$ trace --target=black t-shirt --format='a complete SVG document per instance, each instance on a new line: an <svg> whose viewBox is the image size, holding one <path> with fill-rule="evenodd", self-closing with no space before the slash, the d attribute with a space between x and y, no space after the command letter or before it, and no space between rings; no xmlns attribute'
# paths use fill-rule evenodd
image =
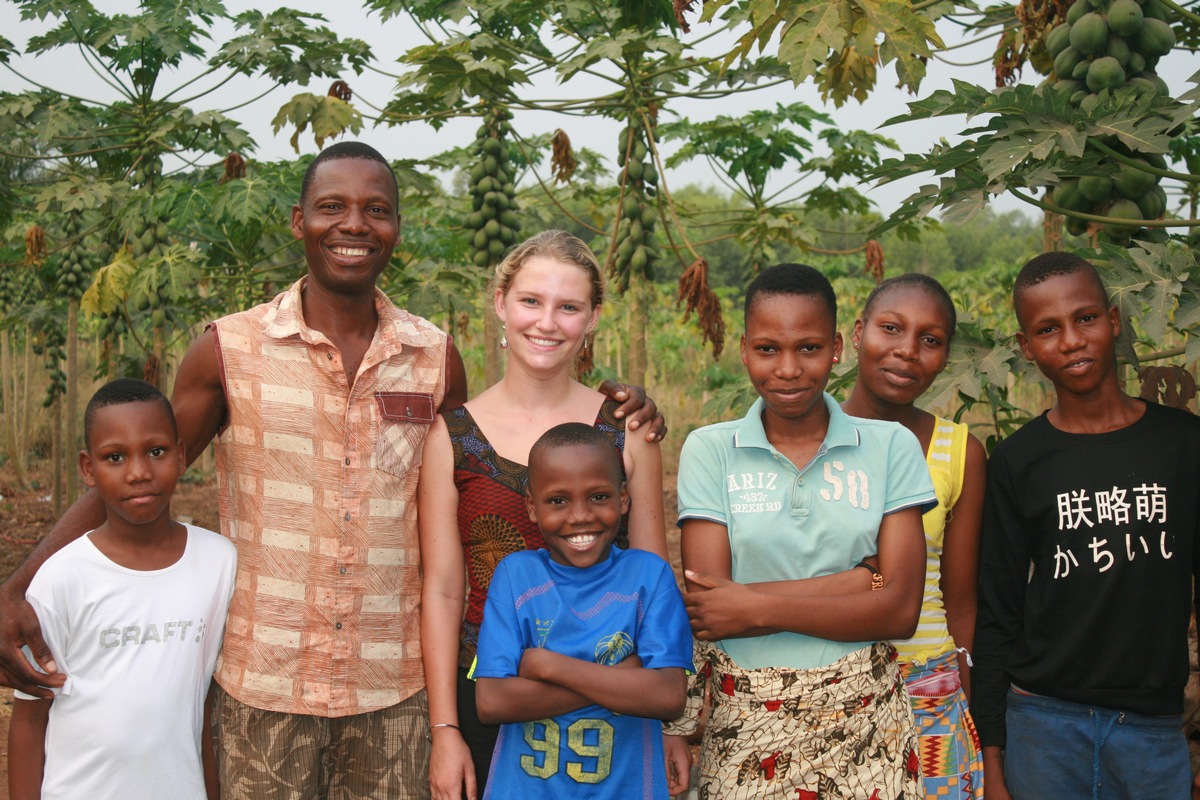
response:
<svg viewBox="0 0 1200 800"><path fill-rule="evenodd" d="M1188 671L1187 634L1200 546L1200 417L1147 402L1145 414L1129 427L1102 434L1072 434L1055 429L1043 414L997 446L989 463L980 560L980 599L974 657L972 710L983 745L1004 745L1006 695L1010 682L1030 692L1074 702L1152 715L1180 714Z"/></svg>

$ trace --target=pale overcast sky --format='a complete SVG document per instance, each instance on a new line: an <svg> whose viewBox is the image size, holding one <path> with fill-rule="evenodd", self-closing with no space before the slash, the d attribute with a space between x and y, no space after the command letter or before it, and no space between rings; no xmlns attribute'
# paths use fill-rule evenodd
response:
<svg viewBox="0 0 1200 800"><path fill-rule="evenodd" d="M669 109L692 120L800 101L831 114L840 127L872 129L885 120L902 112L915 97L895 87L894 72L889 68L880 72L878 87L863 105L853 101L839 109L824 105L811 81L795 88L791 84L716 101L677 101ZM265 6L286 6L327 16L329 26L343 36L362 38L370 44L380 70L394 71L396 57L414 45L425 43L424 36L400 17L385 22L350 2L331 3L326 0L298 0ZM438 131L417 122L399 128L365 127L359 137L390 157L424 158L455 145L465 145L474 134L477 120L454 120ZM97 99L113 98L113 90L102 83L74 52L64 51L38 59L14 59L13 67L50 87ZM591 148L612 159L618 123L605 119L522 111L514 122L522 132L531 135L563 127L575 145ZM291 129L274 134L270 123L277 110L292 94L305 89L282 87L250 105L229 113L249 130L258 145L258 159L288 158L294 155L289 142ZM966 125L942 120L900 125L880 130L907 149L924 153L938 137L951 135ZM992 80L991 63L967 67L952 67L934 60L919 94L923 97L937 89L950 87L951 77L989 86ZM394 91L394 79L368 70L364 75L344 75L357 97L382 107ZM0 2L0 31L22 49L30 36L47 29L45 24L21 21L15 2ZM894 209L905 196L933 179L927 176L867 191L884 214ZM225 109L247 101L264 91L263 82L242 79L220 88L218 105ZM1193 55L1172 55L1171 69L1159 69L1174 92L1179 93L1198 64ZM717 184L706 166L694 161L690 167L667 174L672 189L687 183ZM555 85L550 75L522 92L526 97L549 98L580 94L579 89L566 90ZM986 58L992 47L992 41L951 53L954 61L967 62ZM107 13L133 13L137 4L131 0L99 0L93 4ZM32 87L0 65L0 90L15 92ZM226 7L233 13L265 4L239 0L227 0ZM1014 199L1003 198L995 204L997 210L1028 207ZM301 152L314 153L317 149L311 134L301 139ZM944 24L940 31L946 38L957 35L958 27ZM690 37L704 35L711 26L694 24ZM329 84L324 80L306 90L324 94ZM722 43L706 43L706 52L723 52ZM612 91L608 84L596 80L594 92ZM229 33L225 28L213 32L216 37ZM1029 81L1040 77L1028 70Z"/></svg>

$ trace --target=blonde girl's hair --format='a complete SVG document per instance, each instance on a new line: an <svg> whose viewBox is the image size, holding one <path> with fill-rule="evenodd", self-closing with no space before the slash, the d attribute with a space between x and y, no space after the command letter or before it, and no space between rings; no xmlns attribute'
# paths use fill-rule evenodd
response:
<svg viewBox="0 0 1200 800"><path fill-rule="evenodd" d="M605 276L596 257L588 245L577 237L563 230L552 229L534 235L514 247L496 267L492 286L506 295L516 274L530 258L543 257L570 264L583 269L588 273L592 288L591 302L594 308L603 304L605 293Z"/></svg>

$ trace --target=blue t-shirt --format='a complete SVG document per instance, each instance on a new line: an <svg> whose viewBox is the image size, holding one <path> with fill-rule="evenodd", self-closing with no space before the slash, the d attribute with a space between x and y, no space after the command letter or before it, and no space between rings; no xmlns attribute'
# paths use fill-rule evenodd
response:
<svg viewBox="0 0 1200 800"><path fill-rule="evenodd" d="M505 678L517 676L522 654L526 648L541 647L572 657L612 665L635 653L645 668L692 668L692 642L688 620L670 566L657 555L638 550L611 548L609 558L585 570L557 564L546 550L516 552L501 560L489 587L473 678ZM596 704L551 719L503 725L494 751L485 799L544 797L632 798L667 798L661 720L616 714Z"/></svg>
<svg viewBox="0 0 1200 800"><path fill-rule="evenodd" d="M809 465L796 465L769 443L762 423L763 401L758 399L744 418L693 430L682 448L678 473L679 520L700 519L720 523L728 529L733 581L744 583L792 580L842 572L878 551L878 534L884 515L915 506L927 511L937 503L923 452L915 436L897 423L849 417L827 393L824 398L830 416L826 437ZM790 632L718 641L738 666L749 670L770 667L805 669L827 665L870 643L833 641Z"/></svg>

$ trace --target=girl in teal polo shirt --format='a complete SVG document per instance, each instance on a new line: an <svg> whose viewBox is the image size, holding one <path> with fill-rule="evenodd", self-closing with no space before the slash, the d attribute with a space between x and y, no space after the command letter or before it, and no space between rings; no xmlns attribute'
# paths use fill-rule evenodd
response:
<svg viewBox="0 0 1200 800"><path fill-rule="evenodd" d="M917 623L923 590L925 551L920 515L936 501L917 438L896 423L850 418L824 390L843 347L836 326L836 299L827 278L811 267L786 263L764 271L747 288L741 357L759 397L744 418L701 428L689 435L681 455L678 484L683 563L689 590L685 600L695 637L701 643L712 704L700 752L700 795L712 798L810 798L838 796L883 799L918 796L920 784L912 714L889 640L911 637ZM702 702L706 687L698 680L689 693L692 707Z"/></svg>

